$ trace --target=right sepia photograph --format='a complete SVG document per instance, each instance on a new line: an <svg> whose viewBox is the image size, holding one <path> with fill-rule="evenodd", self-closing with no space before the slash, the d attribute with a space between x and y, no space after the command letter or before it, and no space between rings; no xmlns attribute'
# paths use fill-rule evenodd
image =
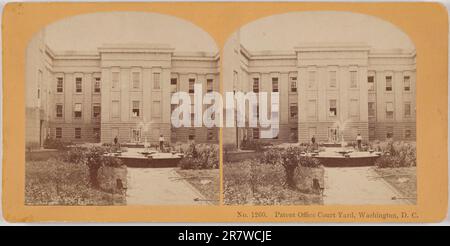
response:
<svg viewBox="0 0 450 246"><path fill-rule="evenodd" d="M245 110L236 109L234 116L227 113L226 118L245 122L223 128L223 200L225 205L411 205L417 204L416 166L416 52L414 43L401 29L386 21L369 15L347 12L318 11L314 12L294 12L262 18L244 25L229 37L223 51L223 90L234 94L235 105L246 105Z"/></svg>

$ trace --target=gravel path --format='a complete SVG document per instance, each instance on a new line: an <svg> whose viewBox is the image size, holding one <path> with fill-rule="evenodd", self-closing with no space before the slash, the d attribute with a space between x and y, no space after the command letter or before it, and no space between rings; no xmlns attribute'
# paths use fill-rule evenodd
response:
<svg viewBox="0 0 450 246"><path fill-rule="evenodd" d="M201 194L178 174L176 173L175 168L128 168L128 172L127 177L128 181L127 194L127 205L196 205L207 204Z"/></svg>
<svg viewBox="0 0 450 246"><path fill-rule="evenodd" d="M372 167L341 167L333 168L329 167L325 169L324 205L338 205L342 204L349 205L375 205L404 204L408 204L408 200L393 200L392 197L401 197L401 195L375 172Z"/></svg>

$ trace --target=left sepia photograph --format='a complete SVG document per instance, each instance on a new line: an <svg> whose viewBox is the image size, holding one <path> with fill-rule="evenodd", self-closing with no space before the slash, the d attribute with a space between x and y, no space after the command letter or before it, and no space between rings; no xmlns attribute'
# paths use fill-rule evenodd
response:
<svg viewBox="0 0 450 246"><path fill-rule="evenodd" d="M218 205L220 189L219 170L219 127L174 127L172 113L177 108L178 104L172 104L174 94L185 91L194 102L194 88L202 88L202 94L219 90L219 55L217 45L209 34L188 21L166 15L135 12L108 12L80 15L64 19L47 26L34 35L27 46L25 63L26 125L26 148L25 205L77 205Z"/></svg>

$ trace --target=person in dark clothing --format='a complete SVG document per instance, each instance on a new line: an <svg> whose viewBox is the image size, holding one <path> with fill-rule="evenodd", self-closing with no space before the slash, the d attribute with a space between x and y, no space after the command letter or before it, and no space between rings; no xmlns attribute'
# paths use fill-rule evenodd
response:
<svg viewBox="0 0 450 246"><path fill-rule="evenodd" d="M114 144L117 145L118 143L118 138L116 135L114 139Z"/></svg>
<svg viewBox="0 0 450 246"><path fill-rule="evenodd" d="M314 145L316 141L314 134L311 139L312 144Z"/></svg>
<svg viewBox="0 0 450 246"><path fill-rule="evenodd" d="M159 138L159 143L160 151L163 152L164 146L164 142L165 140L162 134L161 134Z"/></svg>
<svg viewBox="0 0 450 246"><path fill-rule="evenodd" d="M360 133L358 133L356 138L357 142L358 151L361 151L362 149L362 137Z"/></svg>

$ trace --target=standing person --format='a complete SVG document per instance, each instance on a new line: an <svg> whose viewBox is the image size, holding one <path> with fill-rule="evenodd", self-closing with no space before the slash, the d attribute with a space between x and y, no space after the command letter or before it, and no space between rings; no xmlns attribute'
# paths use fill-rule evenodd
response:
<svg viewBox="0 0 450 246"><path fill-rule="evenodd" d="M114 139L114 144L117 145L118 143L118 138L116 135Z"/></svg>
<svg viewBox="0 0 450 246"><path fill-rule="evenodd" d="M356 139L358 147L358 150L361 151L362 145L361 147L362 143L362 137L360 133L358 133Z"/></svg>
<svg viewBox="0 0 450 246"><path fill-rule="evenodd" d="M314 145L316 141L314 134L311 139L312 145Z"/></svg>
<svg viewBox="0 0 450 246"><path fill-rule="evenodd" d="M159 138L159 143L160 151L163 152L164 142L165 141L163 135L161 134Z"/></svg>

